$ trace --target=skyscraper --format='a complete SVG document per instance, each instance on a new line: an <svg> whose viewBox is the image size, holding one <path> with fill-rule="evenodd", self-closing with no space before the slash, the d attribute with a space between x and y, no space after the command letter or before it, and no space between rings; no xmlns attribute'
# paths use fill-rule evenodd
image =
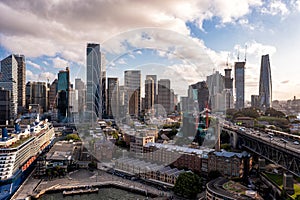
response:
<svg viewBox="0 0 300 200"><path fill-rule="evenodd" d="M244 102L245 90L244 92L245 86L245 62L235 62L234 68L235 70L235 80L236 98L236 109L240 109L244 108Z"/></svg>
<svg viewBox="0 0 300 200"><path fill-rule="evenodd" d="M7 123L5 122L10 120L10 116L11 92L9 90L5 90L2 88L0 88L0 124L3 125Z"/></svg>
<svg viewBox="0 0 300 200"><path fill-rule="evenodd" d="M152 77L150 76L146 76L145 85L145 111L148 112L154 105L155 92L154 91L154 81Z"/></svg>
<svg viewBox="0 0 300 200"><path fill-rule="evenodd" d="M231 78L231 73L232 69L228 68L226 68L225 70L224 68L225 74L225 88L228 89L233 89L233 78Z"/></svg>
<svg viewBox="0 0 300 200"><path fill-rule="evenodd" d="M107 109L108 115L109 117L113 117L115 119L119 117L119 83L118 78L108 78L108 82L107 101Z"/></svg>
<svg viewBox="0 0 300 200"><path fill-rule="evenodd" d="M52 110L56 108L57 106L57 91L58 83L58 79L55 79L50 86L49 97L49 108Z"/></svg>
<svg viewBox="0 0 300 200"><path fill-rule="evenodd" d="M70 68L66 67L66 70L63 70L59 71L58 76L58 84L57 88L58 92L58 106L57 104L58 112L58 120L61 122L67 122L69 115L70 115L69 111L69 96L70 86L69 69Z"/></svg>
<svg viewBox="0 0 300 200"><path fill-rule="evenodd" d="M158 82L158 104L161 105L158 109L159 109L158 113L161 115L166 115L170 113L171 107L171 95L170 84L170 80L168 79L160 79ZM159 108L163 108L164 110L164 111L161 109Z"/></svg>
<svg viewBox="0 0 300 200"><path fill-rule="evenodd" d="M86 97L86 103L87 121L91 121L93 125L97 120L97 117L101 118L102 113L101 104L102 106L101 99L101 66L101 61L100 44L96 44L90 43L87 46L86 51L87 55L87 75L86 82L87 86Z"/></svg>
<svg viewBox="0 0 300 200"><path fill-rule="evenodd" d="M75 81L75 91L77 98L78 110L79 120L81 121L83 119L83 115L85 108L85 101L86 93L85 84L80 78L76 78Z"/></svg>
<svg viewBox="0 0 300 200"><path fill-rule="evenodd" d="M103 55L100 51L101 57L101 67L100 65L101 69L101 100L102 104L101 102L102 107L101 105L102 113L102 117L106 117L107 115L107 98L106 81L106 71L105 62L105 58L104 53Z"/></svg>
<svg viewBox="0 0 300 200"><path fill-rule="evenodd" d="M3 89L11 91L10 117L14 119L17 115L18 101L18 63L14 55L10 55L1 61L1 66L0 83L0 87L5 88Z"/></svg>
<svg viewBox="0 0 300 200"><path fill-rule="evenodd" d="M220 71L216 71L215 73L209 76L207 76L207 83L209 91L209 97L212 111L224 111L225 107L224 101L225 103L225 96L221 94L225 88L225 77L218 72Z"/></svg>
<svg viewBox="0 0 300 200"><path fill-rule="evenodd" d="M157 104L157 75L146 75L146 79L147 81L148 77L151 77L153 79L154 83L154 104Z"/></svg>
<svg viewBox="0 0 300 200"><path fill-rule="evenodd" d="M18 77L18 81L17 79L18 85L18 112L22 112L25 106L26 101L25 98L25 89L26 73L26 69L25 56L23 55L14 55L15 58L18 64L18 70L17 68Z"/></svg>
<svg viewBox="0 0 300 200"><path fill-rule="evenodd" d="M139 70L128 70L124 72L125 79L124 77L124 88L126 92L125 97L125 106L127 106L126 110L129 115L138 117L137 116L140 114L141 106L141 71Z"/></svg>
<svg viewBox="0 0 300 200"><path fill-rule="evenodd" d="M260 105L259 105L261 109L269 108L271 107L272 99L272 87L271 70L270 66L269 55L267 54L268 55L263 55L261 59L260 81L259 84L259 99Z"/></svg>
<svg viewBox="0 0 300 200"><path fill-rule="evenodd" d="M42 108L42 112L47 112L48 110L48 97L47 86L46 82L28 82L26 85L27 89L31 88L30 89L30 100L29 104L37 104Z"/></svg>
<svg viewBox="0 0 300 200"><path fill-rule="evenodd" d="M223 92L225 96L225 110L234 108L233 95L233 78L231 78L231 73L232 69L228 68L226 68L224 69L225 73L225 91Z"/></svg>

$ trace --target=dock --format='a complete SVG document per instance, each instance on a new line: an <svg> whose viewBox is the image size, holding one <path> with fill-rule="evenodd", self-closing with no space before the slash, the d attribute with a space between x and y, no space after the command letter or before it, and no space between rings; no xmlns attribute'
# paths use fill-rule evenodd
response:
<svg viewBox="0 0 300 200"><path fill-rule="evenodd" d="M75 195L82 194L93 193L97 193L99 189L97 188L89 188L87 189L71 190L67 191L69 190L64 190L63 193L63 195Z"/></svg>

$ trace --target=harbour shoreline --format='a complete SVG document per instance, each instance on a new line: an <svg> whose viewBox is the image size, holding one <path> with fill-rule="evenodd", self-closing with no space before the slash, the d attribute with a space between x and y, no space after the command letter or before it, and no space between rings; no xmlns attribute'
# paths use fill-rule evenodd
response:
<svg viewBox="0 0 300 200"><path fill-rule="evenodd" d="M58 184L42 190L30 195L30 199L39 199L42 195L51 193L55 193L59 192L75 190L82 190L82 193L78 193L80 194L84 194L85 192L81 189L90 188L107 188L111 187L124 190L142 195L151 197L153 198L158 197L158 195L147 190L131 185L126 184L119 181L107 181L105 182L95 182L87 184L75 185L62 185Z"/></svg>

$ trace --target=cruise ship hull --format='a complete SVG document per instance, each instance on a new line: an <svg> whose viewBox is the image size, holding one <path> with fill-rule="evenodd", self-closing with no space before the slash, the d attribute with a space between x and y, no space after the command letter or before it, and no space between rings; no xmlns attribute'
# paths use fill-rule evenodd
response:
<svg viewBox="0 0 300 200"><path fill-rule="evenodd" d="M43 145L41 150L38 154L34 155L18 170L14 173L12 177L9 178L4 180L0 180L0 200L9 200L23 183L31 172L33 171L36 162L36 158L43 152L44 152L49 149L49 147L53 145L53 138L49 142L48 140L47 145ZM54 137L54 129L52 128L48 130L46 132L50 131L52 135L52 131Z"/></svg>

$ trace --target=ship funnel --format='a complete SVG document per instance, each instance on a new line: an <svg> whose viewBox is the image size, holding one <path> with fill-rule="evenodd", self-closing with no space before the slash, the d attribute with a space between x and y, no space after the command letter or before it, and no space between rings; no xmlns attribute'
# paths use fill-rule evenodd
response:
<svg viewBox="0 0 300 200"><path fill-rule="evenodd" d="M40 117L38 113L35 121L39 123L40 121Z"/></svg>
<svg viewBox="0 0 300 200"><path fill-rule="evenodd" d="M2 141L6 141L8 138L8 132L6 127L5 127L3 128L2 129Z"/></svg>
<svg viewBox="0 0 300 200"><path fill-rule="evenodd" d="M15 133L20 133L21 131L20 125L17 123L15 125Z"/></svg>

